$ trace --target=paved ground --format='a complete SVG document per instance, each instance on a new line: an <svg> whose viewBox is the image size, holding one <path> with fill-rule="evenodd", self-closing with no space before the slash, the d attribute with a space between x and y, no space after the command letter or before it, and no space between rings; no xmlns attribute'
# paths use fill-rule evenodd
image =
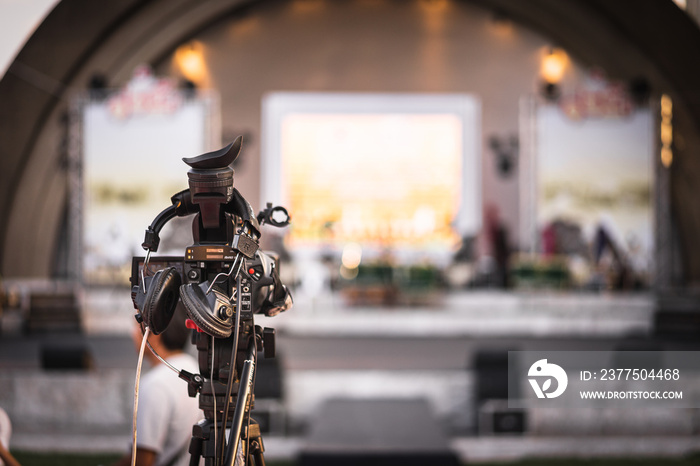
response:
<svg viewBox="0 0 700 466"><path fill-rule="evenodd" d="M258 319L257 323L278 329L278 345L286 381L288 414L292 418L316 411L321 400L334 396L365 397L416 397L429 399L440 421L464 426L471 422L470 403L472 359L479 350L550 350L555 351L628 349L635 348L700 351L700 341L654 338L653 333L653 300L644 294L627 296L508 294L476 292L451 295L434 308L381 309L377 308L347 308L334 296L313 300L299 299L294 310L273 319ZM8 330L0 338L0 392L0 401L18 404L13 409L39 419L46 407L36 406L42 402L55 407L50 430L35 427L40 421L18 425L12 444L24 448L40 445L47 451L88 447L100 451L115 451L128 442L128 432L115 433L115 426L128 426L131 377L136 364L136 352L128 335L133 312L115 290L86 298L92 305L85 334L23 335ZM683 435L660 437L647 436L642 443L629 437L609 438L520 438L466 437L458 434L450 443L463 459L495 460L524 457L540 451L549 456L570 454L576 456L679 455L700 449L697 438ZM42 355L68 351L84 347L93 359L93 370L83 375L42 372ZM96 404L97 417L108 415L112 418L94 421L89 410L71 424L73 431L61 427L61 404L72 401L69 395L55 394L64 383L79 390L73 401L78 404L94 395L112 396ZM265 440L270 457L291 458L304 446L305 438L272 436ZM107 393L116 382L120 385L116 394ZM113 403L121 406L115 413L109 410Z"/></svg>
<svg viewBox="0 0 700 466"><path fill-rule="evenodd" d="M461 370L471 367L471 358L477 350L524 350L593 351L613 350L627 344L641 344L677 351L691 351L700 350L700 341L683 341L659 339L595 338L536 338L414 337L303 337L279 335L277 341L280 356L287 370ZM12 336L0 338L0 370L29 370L41 368L41 352L46 349L56 351L78 347L87 348L94 361L94 369L134 369L137 354L130 339L124 336L89 336L68 334L48 337L33 336L29 337Z"/></svg>
<svg viewBox="0 0 700 466"><path fill-rule="evenodd" d="M700 340L683 340L659 338L603 337L491 337L457 336L449 337L385 336L363 337L356 336L334 337L281 335L277 339L278 352L287 370L462 370L470 368L473 355L480 350L511 350L530 351L541 350L564 351L601 351L625 348L652 348L679 351L700 351ZM92 356L95 369L121 369L130 370L135 367L137 354L131 339L126 336L89 336L74 334L45 336L3 336L0 340L0 370L32 370L41 369L42 350L57 351L78 347L85 347Z"/></svg>

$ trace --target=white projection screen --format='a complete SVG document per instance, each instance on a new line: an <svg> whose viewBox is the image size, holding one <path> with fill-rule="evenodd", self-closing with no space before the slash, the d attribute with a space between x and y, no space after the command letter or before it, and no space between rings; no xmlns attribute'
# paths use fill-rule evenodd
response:
<svg viewBox="0 0 700 466"><path fill-rule="evenodd" d="M293 218L287 241L294 248L340 248L349 243L358 243L368 248L443 253L452 249L462 235L476 234L481 223L480 106L476 98L469 95L411 94L274 93L266 96L263 105L262 199L288 206Z"/></svg>

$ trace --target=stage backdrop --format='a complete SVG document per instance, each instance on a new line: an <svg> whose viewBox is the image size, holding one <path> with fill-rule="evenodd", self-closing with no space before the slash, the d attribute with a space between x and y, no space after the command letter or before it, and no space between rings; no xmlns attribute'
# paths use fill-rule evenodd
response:
<svg viewBox="0 0 700 466"><path fill-rule="evenodd" d="M481 215L479 128L480 106L474 97L466 95L384 94L330 94L276 93L266 97L263 107L263 173L262 198L274 200L287 206L294 216L288 239L289 245L295 248L342 248L349 243L361 244L364 249L391 250L396 253L416 251L436 257L445 254L457 244L461 235L477 233L480 225Z"/></svg>
<svg viewBox="0 0 700 466"><path fill-rule="evenodd" d="M82 236L83 276L85 282L92 284L106 284L125 283L129 276L132 255L144 255L141 245L145 229L159 212L170 205L170 197L175 193L187 188L187 167L180 158L194 156L217 148L220 140L215 96L187 94L176 88L170 81L154 78L148 68L139 68L126 88L105 98L92 98L83 105L82 138L83 164L83 232ZM157 253L183 255L185 245L191 244L191 228L175 219L176 226L168 224L161 234L163 241Z"/></svg>
<svg viewBox="0 0 700 466"><path fill-rule="evenodd" d="M569 96L564 96L558 104L541 105L537 110L537 175L538 187L537 220L539 234L555 221L565 222L569 227L580 230L582 239L590 245L588 253L595 255L594 247L596 234L600 229L604 230L629 266L648 284L653 270L653 168L652 161L654 142L653 116L649 108L636 108L620 87L597 80L597 87L589 87Z"/></svg>

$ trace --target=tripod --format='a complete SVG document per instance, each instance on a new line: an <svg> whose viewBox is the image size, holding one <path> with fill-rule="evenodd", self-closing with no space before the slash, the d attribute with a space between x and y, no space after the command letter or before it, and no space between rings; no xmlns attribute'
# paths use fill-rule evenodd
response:
<svg viewBox="0 0 700 466"><path fill-rule="evenodd" d="M194 396L198 391L200 408L204 413L205 419L195 425L189 451L191 455L190 465L199 464L199 459L204 457L206 466L264 465L264 449L259 424L249 416L254 404L254 388L258 351L263 350L266 357L275 357L275 330L254 325L253 312L246 303L250 303L252 283L243 271L236 278L236 310L232 335L226 339L209 338L203 333L196 333L194 340L200 355L200 369L209 369L210 378L190 386L189 395ZM228 365L223 361L230 354L230 361ZM228 440L224 442L225 437L228 429ZM247 270L252 271L256 267L251 267Z"/></svg>
<svg viewBox="0 0 700 466"><path fill-rule="evenodd" d="M218 434L224 436L221 428L225 424L229 430L228 443L223 464L227 466L238 465L247 465L264 466L264 449L259 424L249 416L254 400L252 389L255 373L255 344L251 341L243 367L236 397L235 407L226 411L226 420L221 419L220 425L214 419L206 418L194 426L192 439L189 451L191 455L190 466L199 465L199 459L204 457L206 466L217 466L217 458L222 442L216 435L217 429L222 433ZM205 415L210 413L208 404L212 398L210 390L203 390L200 395L200 407L205 411Z"/></svg>

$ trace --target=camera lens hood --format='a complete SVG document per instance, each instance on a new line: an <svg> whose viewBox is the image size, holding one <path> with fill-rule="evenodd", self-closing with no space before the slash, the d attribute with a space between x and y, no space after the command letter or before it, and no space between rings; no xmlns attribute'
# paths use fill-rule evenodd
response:
<svg viewBox="0 0 700 466"><path fill-rule="evenodd" d="M185 284L180 287L180 295L186 310L188 316L202 331L216 338L226 338L230 336L232 332L232 317L235 311L230 299L222 292L213 287L207 296L206 290L209 288L209 281L198 284Z"/></svg>

